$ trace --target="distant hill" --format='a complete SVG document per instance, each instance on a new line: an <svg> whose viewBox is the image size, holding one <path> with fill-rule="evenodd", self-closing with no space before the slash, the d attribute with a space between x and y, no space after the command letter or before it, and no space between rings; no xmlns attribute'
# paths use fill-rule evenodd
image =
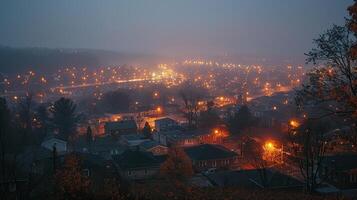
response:
<svg viewBox="0 0 357 200"><path fill-rule="evenodd" d="M51 72L58 69L59 67L72 66L79 66L96 67L106 65L131 64L144 63L142 62L149 63L155 59L154 56L144 55L128 54L102 50L78 49L59 49L37 48L16 48L0 46L0 73L10 74L22 72L30 70L47 72Z"/></svg>

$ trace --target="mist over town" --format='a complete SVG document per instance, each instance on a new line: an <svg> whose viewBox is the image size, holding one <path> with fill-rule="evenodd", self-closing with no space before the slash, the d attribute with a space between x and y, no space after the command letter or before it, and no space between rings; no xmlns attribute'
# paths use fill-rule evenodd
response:
<svg viewBox="0 0 357 200"><path fill-rule="evenodd" d="M105 199L253 199L291 199L332 200L357 198L357 18L357 2L350 0L306 0L294 1L272 0L226 0L134 1L124 0L32 1L0 1L0 199L52 199L56 200Z"/></svg>

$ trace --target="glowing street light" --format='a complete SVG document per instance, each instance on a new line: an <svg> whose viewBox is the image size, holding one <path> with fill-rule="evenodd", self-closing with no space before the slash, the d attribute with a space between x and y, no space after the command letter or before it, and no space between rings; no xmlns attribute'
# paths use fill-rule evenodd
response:
<svg viewBox="0 0 357 200"><path fill-rule="evenodd" d="M264 145L264 149L268 151L273 151L275 148L273 143L271 142L266 142Z"/></svg>
<svg viewBox="0 0 357 200"><path fill-rule="evenodd" d="M280 148L272 141L268 141L264 143L263 148L264 152L263 153L263 159L269 161L280 163L284 163L284 148L282 143L281 148Z"/></svg>
<svg viewBox="0 0 357 200"><path fill-rule="evenodd" d="M295 128L299 127L300 126L299 122L295 120L291 120L289 124L291 124L289 125Z"/></svg>

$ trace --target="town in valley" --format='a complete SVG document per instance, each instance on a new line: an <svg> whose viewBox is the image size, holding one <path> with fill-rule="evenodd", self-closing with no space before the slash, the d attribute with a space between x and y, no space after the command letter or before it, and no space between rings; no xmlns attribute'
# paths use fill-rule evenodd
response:
<svg viewBox="0 0 357 200"><path fill-rule="evenodd" d="M117 1L49 1L45 3L36 0L32 2L10 1L0 2L0 110L0 199L64 199L68 200L95 199L278 199L357 199L357 2L350 0L286 1L270 0L276 8L261 0L213 1L151 1ZM258 14L247 18L244 14L255 6ZM61 32L59 27L68 27L68 33ZM256 52L255 57L248 56L248 52ZM258 34L259 30L266 30L265 34ZM316 19L306 20L316 14Z"/></svg>

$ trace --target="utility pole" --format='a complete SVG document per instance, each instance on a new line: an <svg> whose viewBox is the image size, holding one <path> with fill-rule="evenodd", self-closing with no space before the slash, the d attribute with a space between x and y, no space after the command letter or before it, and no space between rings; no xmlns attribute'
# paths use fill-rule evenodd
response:
<svg viewBox="0 0 357 200"><path fill-rule="evenodd" d="M282 143L281 152L281 162L283 165L284 161L284 146Z"/></svg>

